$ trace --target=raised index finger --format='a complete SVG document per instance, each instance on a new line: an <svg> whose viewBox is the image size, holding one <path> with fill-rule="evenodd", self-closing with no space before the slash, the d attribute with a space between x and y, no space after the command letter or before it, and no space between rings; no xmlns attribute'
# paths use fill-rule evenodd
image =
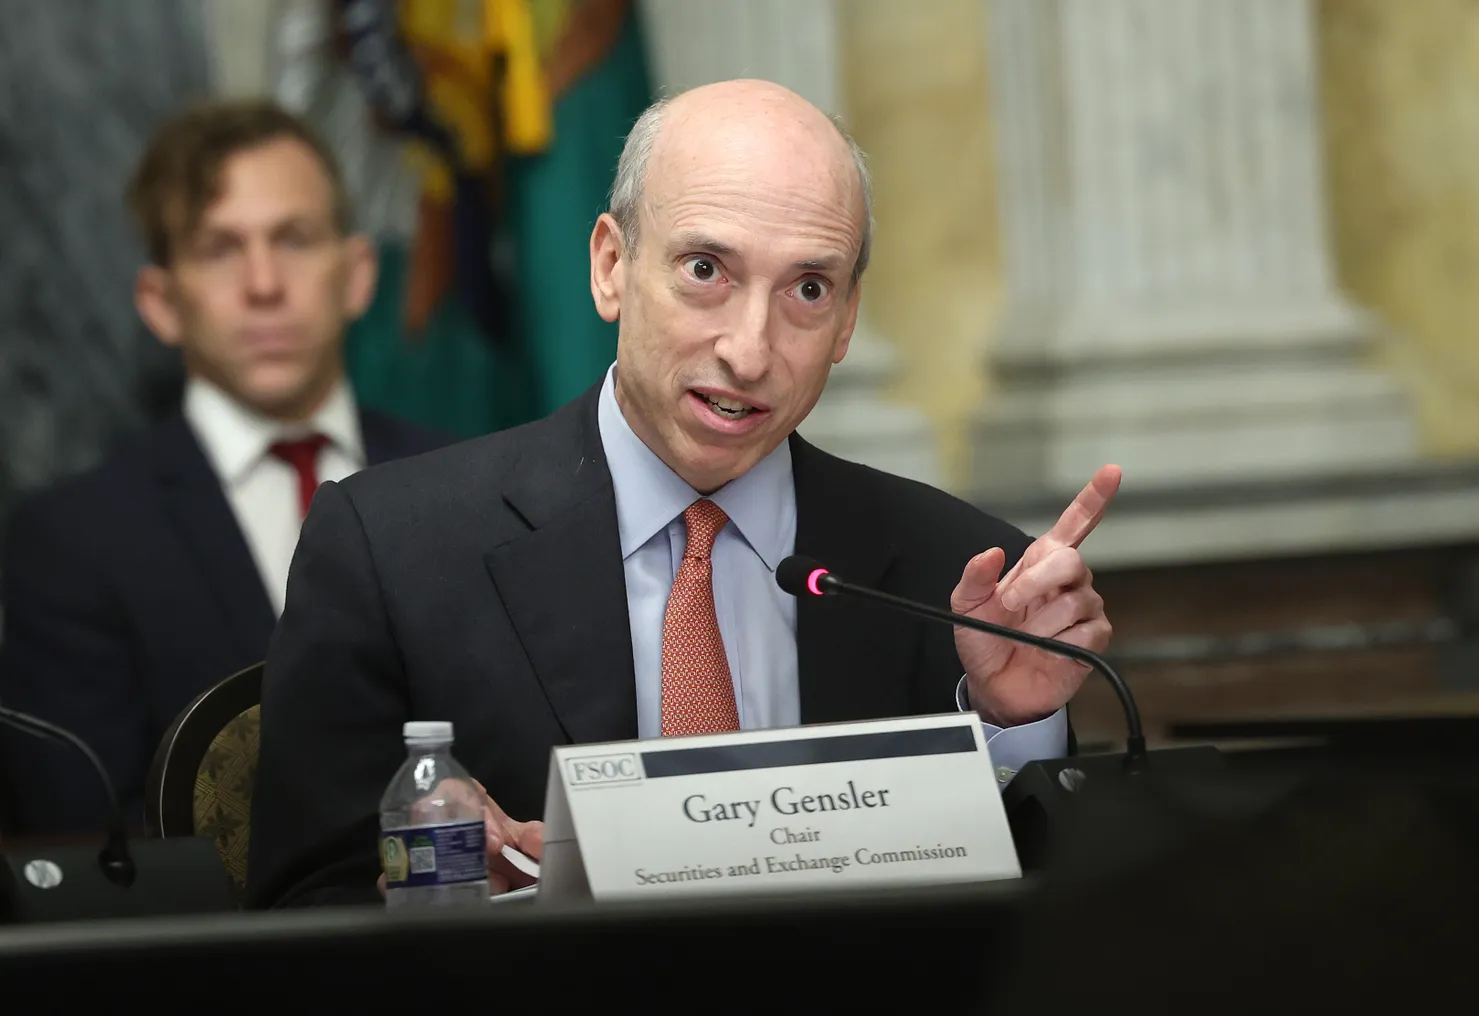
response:
<svg viewBox="0 0 1479 1016"><path fill-rule="evenodd" d="M1077 548L1101 521L1119 488L1122 472L1117 465L1105 465L1099 469L1089 483L1078 495L1044 538L1072 547Z"/></svg>

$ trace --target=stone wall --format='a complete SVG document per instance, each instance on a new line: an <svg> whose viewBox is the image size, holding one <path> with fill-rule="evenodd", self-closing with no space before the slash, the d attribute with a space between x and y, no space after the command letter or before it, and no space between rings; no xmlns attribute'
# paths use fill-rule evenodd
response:
<svg viewBox="0 0 1479 1016"><path fill-rule="evenodd" d="M1329 198L1337 269L1348 292L1378 313L1399 333L1391 357L1416 386L1425 448L1439 457L1479 452L1479 6L1464 0L1320 0L1319 49Z"/></svg>
<svg viewBox="0 0 1479 1016"><path fill-rule="evenodd" d="M1467 0L1321 0L1315 5L1326 196L1336 274L1343 290L1389 325L1394 339L1381 355L1416 392L1424 451L1437 456L1479 455L1479 225L1479 7ZM1003 290L985 53L989 24L980 0L933 0L927 11L888 0L849 0L839 7L840 51L849 121L874 160L881 236L866 292L870 312L902 354L900 393L926 411L935 424L952 481L965 478L970 413L990 396L990 383L978 366L1000 308Z"/></svg>
<svg viewBox="0 0 1479 1016"><path fill-rule="evenodd" d="M947 478L953 487L966 481L968 444L966 420L986 394L987 379L979 364L986 328L996 315L1002 292L985 47L985 13L979 0L931 0L926 17L919 6L890 0L848 0L839 7L840 48L849 125L870 158L877 195L878 240L865 285L865 303L881 331L900 347L898 393L927 412L938 434Z"/></svg>

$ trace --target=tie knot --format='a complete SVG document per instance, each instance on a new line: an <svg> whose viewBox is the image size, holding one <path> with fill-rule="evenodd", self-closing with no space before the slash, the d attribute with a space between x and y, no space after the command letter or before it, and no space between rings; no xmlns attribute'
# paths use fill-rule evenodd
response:
<svg viewBox="0 0 1479 1016"><path fill-rule="evenodd" d="M275 442L267 448L270 454L292 466L301 473L308 471L316 465L318 453L328 442L328 438L321 434L312 434L302 438Z"/></svg>
<svg viewBox="0 0 1479 1016"><path fill-rule="evenodd" d="M729 520L727 515L713 500L701 499L692 504L684 511L683 516L687 530L687 542L683 557L708 559L718 533Z"/></svg>

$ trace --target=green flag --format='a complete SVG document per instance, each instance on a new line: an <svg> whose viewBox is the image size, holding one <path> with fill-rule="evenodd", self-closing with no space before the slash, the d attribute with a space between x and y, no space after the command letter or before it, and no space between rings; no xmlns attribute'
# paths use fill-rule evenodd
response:
<svg viewBox="0 0 1479 1016"><path fill-rule="evenodd" d="M499 259L499 277L508 279L512 305L505 330L495 336L484 333L462 293L453 288L442 295L428 324L417 336L408 336L404 327L408 251L402 243L383 242L381 280L371 309L349 332L349 372L362 403L467 437L522 423L553 411L594 383L615 357L616 326L602 321L594 310L588 282L588 240L596 219L603 210L626 133L652 98L638 18L631 0L484 0L490 11L501 4L505 14L526 2L535 49L567 78L547 112L551 125L547 148L535 155L497 154L506 182L497 214L499 235L512 251L512 266ZM467 64L462 75L447 76L466 91L481 68L491 89L493 64L484 65L476 42L456 35L466 27L418 7L422 48L435 41ZM470 150L477 148L477 134L494 130L495 108L487 88L466 93L467 103L430 108L458 128ZM472 101L480 96L489 101L485 110Z"/></svg>
<svg viewBox="0 0 1479 1016"><path fill-rule="evenodd" d="M553 145L543 154L513 158L509 165L507 210L516 253L516 290L519 296L520 329L537 381L538 412L549 413L596 382L615 357L616 326L602 321L595 311L589 288L588 241L597 216L603 211L625 135L652 97L640 28L634 5L627 4L620 32L610 50L554 102Z"/></svg>
<svg viewBox="0 0 1479 1016"><path fill-rule="evenodd" d="M423 334L413 339L407 337L401 324L407 255L403 244L382 242L380 279L371 308L349 331L346 351L348 372L360 403L462 437L477 436L522 423L539 416L534 392L530 388L526 350L519 343L493 344L477 325L463 303L453 295L442 300Z"/></svg>

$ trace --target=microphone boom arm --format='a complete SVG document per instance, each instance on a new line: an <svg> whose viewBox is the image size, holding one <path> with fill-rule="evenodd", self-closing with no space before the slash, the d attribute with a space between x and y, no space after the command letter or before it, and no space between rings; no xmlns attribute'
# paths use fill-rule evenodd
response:
<svg viewBox="0 0 1479 1016"><path fill-rule="evenodd" d="M78 736L65 729L33 716L0 706L0 722L36 737L58 741L72 747L84 755L101 780L107 798L108 814L108 840L99 855L99 862L106 877L117 885L130 886L136 877L136 867L127 847L123 817L114 788L101 761L90 746Z"/></svg>
<svg viewBox="0 0 1479 1016"><path fill-rule="evenodd" d="M1034 635L912 601L863 586L855 585L824 571L819 574L814 572L807 580L812 591L844 593L876 601L921 617L979 631L1033 646L1054 654L1071 658L1097 669L1111 684L1125 715L1127 727L1127 752L1125 761L1128 768L1134 768L1145 762L1146 746L1137 705L1125 682L1110 664L1095 652L1058 640Z"/></svg>

